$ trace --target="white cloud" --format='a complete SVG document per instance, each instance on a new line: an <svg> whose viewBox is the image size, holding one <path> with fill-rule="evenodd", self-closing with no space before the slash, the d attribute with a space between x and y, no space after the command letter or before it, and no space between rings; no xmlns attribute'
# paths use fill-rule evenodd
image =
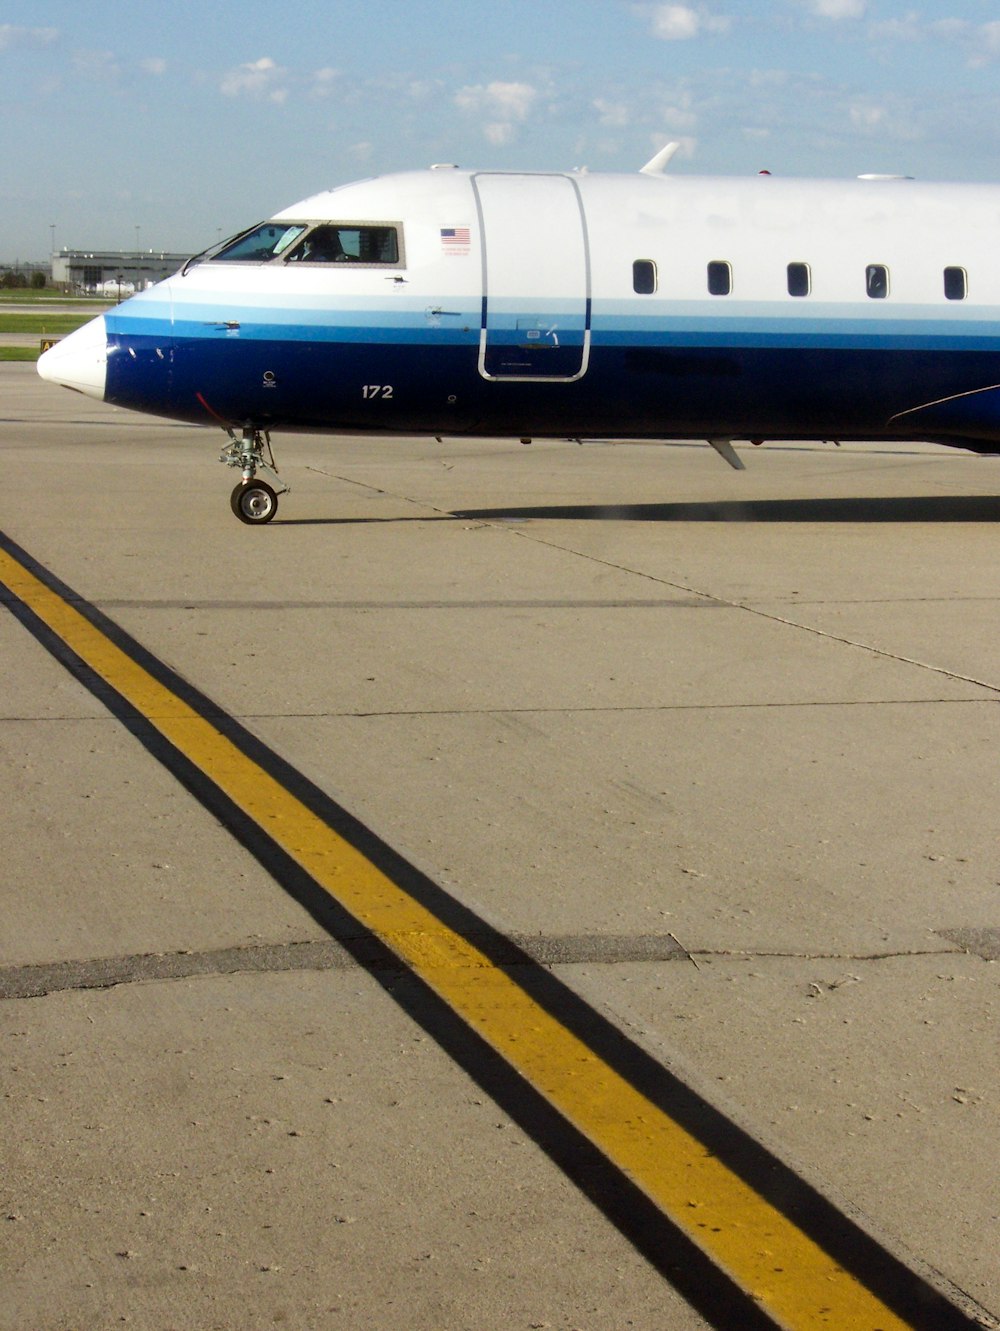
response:
<svg viewBox="0 0 1000 1331"><path fill-rule="evenodd" d="M614 102L603 98L595 98L592 104L599 115L600 123L605 126L621 128L627 126L631 119L628 107L621 103Z"/></svg>
<svg viewBox="0 0 1000 1331"><path fill-rule="evenodd" d="M930 24L928 30L930 36L935 39L942 38L952 40L962 39L969 34L970 24L966 21L958 18L938 20ZM1000 25L986 24L984 30L993 27L1000 27Z"/></svg>
<svg viewBox="0 0 1000 1331"><path fill-rule="evenodd" d="M59 39L59 29L38 27L32 28L5 24L0 26L0 51L20 47L42 47L53 43Z"/></svg>
<svg viewBox="0 0 1000 1331"><path fill-rule="evenodd" d="M782 89L788 86L791 77L789 71L784 69L755 69L750 71L749 80L749 86L754 89Z"/></svg>
<svg viewBox="0 0 1000 1331"><path fill-rule="evenodd" d="M246 63L227 73L221 81L220 89L223 94L231 97L246 96L264 99L279 104L287 99L287 89L279 86L287 71L279 67L271 57L263 57L256 61Z"/></svg>
<svg viewBox="0 0 1000 1331"><path fill-rule="evenodd" d="M729 18L713 15L703 9L695 9L687 5L670 3L656 5L649 11L653 35L662 40L673 41L690 40L704 33L721 34L728 32L731 25Z"/></svg>
<svg viewBox="0 0 1000 1331"><path fill-rule="evenodd" d="M483 132L488 142L496 146L501 146L508 143L513 139L515 127L509 122L488 122L483 127Z"/></svg>
<svg viewBox="0 0 1000 1331"><path fill-rule="evenodd" d="M983 64L993 57L1000 56L1000 21L993 20L983 25L976 33L976 44L978 48L978 55L976 63Z"/></svg>
<svg viewBox="0 0 1000 1331"><path fill-rule="evenodd" d="M167 66L166 59L155 57L145 59L140 62L140 67L143 72L153 76L161 76L166 72Z"/></svg>
<svg viewBox="0 0 1000 1331"><path fill-rule="evenodd" d="M965 50L969 68L980 68L991 63L1000 56L1000 19L977 25L960 18L949 18L925 21L921 14L911 11L903 16L871 24L870 35L874 41L891 44L907 41L913 43L930 41L938 44L951 43Z"/></svg>
<svg viewBox="0 0 1000 1331"><path fill-rule="evenodd" d="M882 125L886 119L887 111L885 107L868 101L856 101L848 107L850 121L853 128L865 133L870 133Z"/></svg>
<svg viewBox="0 0 1000 1331"><path fill-rule="evenodd" d="M114 53L108 50L79 51L74 55L72 63L75 70L86 78L95 82L117 82L121 74L121 67Z"/></svg>
<svg viewBox="0 0 1000 1331"><path fill-rule="evenodd" d="M870 33L873 40L889 44L893 44L904 41L913 42L921 40L926 36L926 28L921 25L919 15L912 11L901 17L888 19L871 25Z"/></svg>
<svg viewBox="0 0 1000 1331"><path fill-rule="evenodd" d="M692 136L682 136L667 130L662 130L649 134L648 141L657 153L671 142L677 143L678 147L672 160L690 160L694 157L698 142L697 138Z"/></svg>
<svg viewBox="0 0 1000 1331"><path fill-rule="evenodd" d="M432 97L440 96L442 87L441 82L435 79L410 79L406 86L406 91L409 97L416 101L425 101Z"/></svg>
<svg viewBox="0 0 1000 1331"><path fill-rule="evenodd" d="M311 85L309 94L316 99L322 99L332 96L337 90L337 85L340 78L340 71L332 67L324 67L313 72L310 78Z"/></svg>
<svg viewBox="0 0 1000 1331"><path fill-rule="evenodd" d="M862 139L873 138L880 143L913 143L924 136L916 106L910 98L889 94L881 98L870 96L857 96L849 101L846 108L850 128Z"/></svg>
<svg viewBox="0 0 1000 1331"><path fill-rule="evenodd" d="M871 25L870 31L873 38L888 42L904 41L943 40L954 41L973 40L978 42L988 28L1000 25L988 24L980 31L966 20L955 18L936 20L925 22L920 14L911 11L901 17L885 20Z"/></svg>
<svg viewBox="0 0 1000 1331"><path fill-rule="evenodd" d="M810 9L819 16L836 20L845 19L859 19L864 16L867 6L867 0L810 0Z"/></svg>
<svg viewBox="0 0 1000 1331"><path fill-rule="evenodd" d="M517 125L527 119L539 95L538 90L529 84L495 81L487 85L469 85L455 93L454 102L466 114L483 116L483 132L488 141L496 146L511 142L515 135Z"/></svg>
<svg viewBox="0 0 1000 1331"><path fill-rule="evenodd" d="M674 131L694 129L699 121L694 97L691 92L684 90L677 90L673 103L662 108L660 116L671 128L672 136L676 137Z"/></svg>
<svg viewBox="0 0 1000 1331"><path fill-rule="evenodd" d="M529 113L538 95L537 89L527 84L495 81L486 86L480 85L468 86L459 90L455 97L456 104L464 111L491 113L509 121L523 121Z"/></svg>
<svg viewBox="0 0 1000 1331"><path fill-rule="evenodd" d="M652 24L654 35L664 40L686 40L697 36L700 24L698 14L692 9L686 6L674 4L666 4L658 7L652 14Z"/></svg>

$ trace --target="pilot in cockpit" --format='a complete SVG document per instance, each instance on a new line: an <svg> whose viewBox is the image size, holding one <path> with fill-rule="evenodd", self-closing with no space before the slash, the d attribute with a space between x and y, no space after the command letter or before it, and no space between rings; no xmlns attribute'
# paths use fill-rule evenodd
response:
<svg viewBox="0 0 1000 1331"><path fill-rule="evenodd" d="M352 257L346 254L341 243L338 230L333 227L319 227L309 234L301 246L289 258L304 262L340 262L348 260Z"/></svg>

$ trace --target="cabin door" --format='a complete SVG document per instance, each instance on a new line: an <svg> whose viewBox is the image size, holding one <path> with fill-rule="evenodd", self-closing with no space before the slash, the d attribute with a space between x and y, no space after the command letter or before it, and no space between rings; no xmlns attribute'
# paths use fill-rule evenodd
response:
<svg viewBox="0 0 1000 1331"><path fill-rule="evenodd" d="M590 272L586 227L577 183L565 175L479 174L473 176L483 242L483 274L484 288L479 370L486 379L549 382L569 382L581 378L587 369L590 345Z"/></svg>

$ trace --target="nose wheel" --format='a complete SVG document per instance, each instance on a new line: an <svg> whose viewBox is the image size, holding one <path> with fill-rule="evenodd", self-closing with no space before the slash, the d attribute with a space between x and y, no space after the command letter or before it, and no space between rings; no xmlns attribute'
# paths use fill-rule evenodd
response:
<svg viewBox="0 0 1000 1331"><path fill-rule="evenodd" d="M235 516L245 524L260 525L271 521L277 510L277 496L289 490L277 474L269 435L252 427L245 427L239 439L232 430L228 431L230 442L222 451L220 461L229 466L239 468L243 478L235 487L231 495L231 507ZM275 480L277 488L258 478L257 471L263 471Z"/></svg>
<svg viewBox="0 0 1000 1331"><path fill-rule="evenodd" d="M236 517L246 524L256 525L271 521L277 510L277 495L270 485L257 479L243 481L236 485L231 494L231 508Z"/></svg>

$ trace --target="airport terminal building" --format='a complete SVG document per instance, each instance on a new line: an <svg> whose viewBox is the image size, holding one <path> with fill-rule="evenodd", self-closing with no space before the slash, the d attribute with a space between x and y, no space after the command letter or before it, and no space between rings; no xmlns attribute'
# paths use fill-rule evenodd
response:
<svg viewBox="0 0 1000 1331"><path fill-rule="evenodd" d="M181 254L153 251L90 251L62 249L52 254L52 279L54 284L90 293L113 294L116 286L125 294L145 288L177 271L191 255L185 253Z"/></svg>

